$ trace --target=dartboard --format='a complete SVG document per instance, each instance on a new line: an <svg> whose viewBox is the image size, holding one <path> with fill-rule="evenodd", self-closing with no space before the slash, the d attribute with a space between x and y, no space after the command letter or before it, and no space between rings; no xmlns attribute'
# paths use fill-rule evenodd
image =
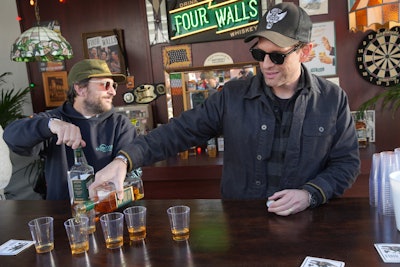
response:
<svg viewBox="0 0 400 267"><path fill-rule="evenodd" d="M375 85L384 86L392 86L399 83L400 75L400 35L399 37L400 27L394 27L389 30L381 29L377 31L373 31L369 32L359 45L356 56L356 61L357 69L361 76L367 81Z"/></svg>

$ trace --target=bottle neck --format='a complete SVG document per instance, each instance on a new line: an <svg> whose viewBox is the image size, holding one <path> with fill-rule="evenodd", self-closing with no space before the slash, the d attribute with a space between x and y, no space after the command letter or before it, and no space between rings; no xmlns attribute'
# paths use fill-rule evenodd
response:
<svg viewBox="0 0 400 267"><path fill-rule="evenodd" d="M82 202L78 204L74 207L75 213L76 214L83 214L95 208L95 205L100 202L98 201L87 200L87 201Z"/></svg>
<svg viewBox="0 0 400 267"><path fill-rule="evenodd" d="M82 165L86 164L86 165L88 164L83 151L82 147L80 147L74 150L74 164L77 165Z"/></svg>

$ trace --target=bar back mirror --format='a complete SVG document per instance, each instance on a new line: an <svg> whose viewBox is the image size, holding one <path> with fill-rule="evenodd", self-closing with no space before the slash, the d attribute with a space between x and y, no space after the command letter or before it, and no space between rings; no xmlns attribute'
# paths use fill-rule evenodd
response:
<svg viewBox="0 0 400 267"><path fill-rule="evenodd" d="M192 108L204 102L204 100L212 94L224 89L224 84L232 80L243 79L248 79L255 75L257 70L257 65L253 64L242 64L233 64L222 66L195 67L182 70L174 70L165 72L167 109L168 113L168 119L179 116L184 111Z"/></svg>

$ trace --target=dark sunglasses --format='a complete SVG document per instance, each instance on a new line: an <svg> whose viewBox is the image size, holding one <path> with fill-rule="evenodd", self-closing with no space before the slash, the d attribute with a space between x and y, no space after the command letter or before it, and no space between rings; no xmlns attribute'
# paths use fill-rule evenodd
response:
<svg viewBox="0 0 400 267"><path fill-rule="evenodd" d="M300 48L302 47L302 43L300 43L294 46L291 50L286 53L282 53L274 52L268 53L263 50L253 47L258 44L256 42L249 50L256 61L263 62L264 60L266 55L269 55L270 60L275 64L280 65L284 63L285 57L296 51Z"/></svg>
<svg viewBox="0 0 400 267"><path fill-rule="evenodd" d="M102 84L105 90L108 91L111 87L111 85L116 92L118 85L116 82L104 81L94 81L90 80L89 82Z"/></svg>

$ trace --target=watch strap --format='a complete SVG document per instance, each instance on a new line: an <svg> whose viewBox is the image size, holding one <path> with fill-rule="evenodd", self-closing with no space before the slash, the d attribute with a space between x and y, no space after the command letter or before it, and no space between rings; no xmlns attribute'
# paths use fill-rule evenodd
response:
<svg viewBox="0 0 400 267"><path fill-rule="evenodd" d="M124 151L120 150L117 154L115 158L114 159L123 161L127 166L127 170L128 172L132 171L133 167L133 163L130 157L129 158L129 154Z"/></svg>
<svg viewBox="0 0 400 267"><path fill-rule="evenodd" d="M128 166L128 159L123 155L118 155L114 158L123 162Z"/></svg>
<svg viewBox="0 0 400 267"><path fill-rule="evenodd" d="M322 198L317 190L311 186L307 185L305 185L302 189L309 193L309 208L314 208L323 203Z"/></svg>

